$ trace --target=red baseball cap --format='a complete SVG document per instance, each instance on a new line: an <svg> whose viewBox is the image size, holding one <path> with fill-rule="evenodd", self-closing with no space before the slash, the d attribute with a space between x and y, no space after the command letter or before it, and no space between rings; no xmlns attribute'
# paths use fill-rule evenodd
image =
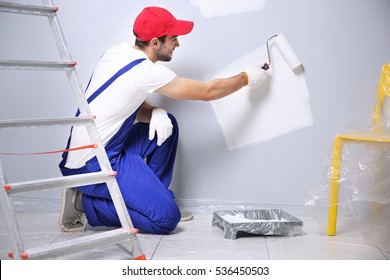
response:
<svg viewBox="0 0 390 280"><path fill-rule="evenodd" d="M148 41L152 39L167 35L170 36L176 36L188 34L192 31L195 22L183 20L178 20L167 10L163 8L159 7L152 6L144 8L135 20L133 28L138 40L143 41Z"/></svg>

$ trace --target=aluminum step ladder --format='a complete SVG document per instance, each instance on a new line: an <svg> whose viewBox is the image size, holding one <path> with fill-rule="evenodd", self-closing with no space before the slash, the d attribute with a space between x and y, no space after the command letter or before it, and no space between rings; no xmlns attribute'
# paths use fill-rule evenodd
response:
<svg viewBox="0 0 390 280"><path fill-rule="evenodd" d="M89 107L80 84L75 68L76 64L70 55L57 15L58 9L51 0L42 0L42 6L13 3L0 1L0 12L13 13L47 17L62 61L57 62L51 61L0 60L0 69L11 70L46 70L65 71L69 80L75 100L81 113L80 117L68 118L9 120L0 120L0 129L45 127L58 126L85 126L93 145L102 172L28 181L11 183L7 182L4 169L0 158L0 182L1 186L0 195L2 209L4 214L12 251L8 257L15 259L43 259L50 258L68 253L95 247L101 245L115 244L124 247L124 251L131 253L131 259L146 259L136 235L137 231L133 226L115 177L116 173L112 169ZM122 226L121 228L53 244L45 247L34 248L26 250L23 243L11 197L15 193L35 191L56 188L69 188L96 183L106 183ZM124 242L128 246L123 246L120 242Z"/></svg>

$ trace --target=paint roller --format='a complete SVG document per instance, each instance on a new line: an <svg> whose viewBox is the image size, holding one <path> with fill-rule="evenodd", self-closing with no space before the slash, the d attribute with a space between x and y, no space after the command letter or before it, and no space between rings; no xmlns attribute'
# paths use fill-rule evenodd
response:
<svg viewBox="0 0 390 280"><path fill-rule="evenodd" d="M268 64L266 61L262 67L262 69L267 70L269 69L271 64L270 47L270 41L274 42L273 43L277 48L286 62L289 66L292 71L296 70L299 66L303 65L299 59L283 34L278 34L280 35L274 35L269 38L266 43L267 48L268 60Z"/></svg>
<svg viewBox="0 0 390 280"><path fill-rule="evenodd" d="M292 71L296 70L302 64L283 34L278 35L274 35L269 38L266 43L268 58L268 62L264 63L261 67L264 71L262 71L257 75L257 79L253 79L257 82L250 82L253 80L249 79L248 86L253 87L257 86L265 81L267 74L267 70L270 69L271 62L270 47L271 40L273 44L277 48L288 65Z"/></svg>

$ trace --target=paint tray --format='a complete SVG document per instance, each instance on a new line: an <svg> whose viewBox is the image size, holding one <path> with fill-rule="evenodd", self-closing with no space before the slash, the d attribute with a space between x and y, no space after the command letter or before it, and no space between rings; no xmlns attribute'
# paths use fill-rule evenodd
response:
<svg viewBox="0 0 390 280"><path fill-rule="evenodd" d="M298 235L302 232L303 222L299 219L284 211L279 209L265 209L261 210L244 210L222 211L217 211L213 213L212 225L224 229L225 239L236 239L238 232L241 232L258 235L277 236L293 236Z"/></svg>

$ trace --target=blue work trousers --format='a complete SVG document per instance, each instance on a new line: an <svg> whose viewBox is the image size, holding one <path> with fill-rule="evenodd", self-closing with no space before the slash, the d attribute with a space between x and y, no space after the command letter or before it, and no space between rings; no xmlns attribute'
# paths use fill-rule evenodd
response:
<svg viewBox="0 0 390 280"><path fill-rule="evenodd" d="M135 228L145 232L156 233L169 233L175 229L181 217L179 209L175 201L173 192L168 189L171 182L176 154L179 133L176 119L169 113L173 126L173 133L161 146L157 146L157 135L152 141L148 139L149 131L149 124L141 123L134 123L135 113L124 123L121 128L105 147L112 167L118 174L116 178L129 214ZM120 222L106 184L106 183L77 187L83 193L82 202L89 224L93 226L121 227ZM100 170L96 157L92 158L83 167L76 169L71 169L64 167L67 155L65 152L63 162L59 165L64 176L69 175L95 172Z"/></svg>

